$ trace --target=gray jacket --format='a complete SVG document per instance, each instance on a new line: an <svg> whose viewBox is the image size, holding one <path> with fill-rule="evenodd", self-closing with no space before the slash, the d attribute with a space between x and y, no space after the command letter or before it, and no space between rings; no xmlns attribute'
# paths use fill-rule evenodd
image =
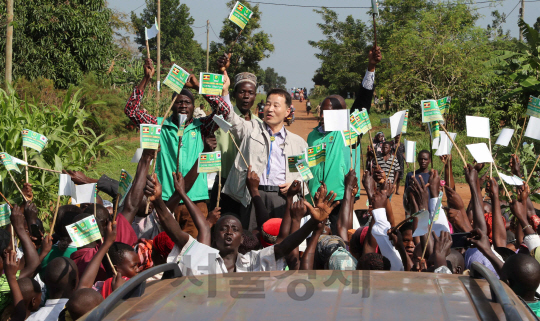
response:
<svg viewBox="0 0 540 321"><path fill-rule="evenodd" d="M265 123L254 119L247 121L243 118L232 112L226 120L232 124L231 132L237 140L242 142L239 147L248 164L252 166L252 170L260 177L266 168L269 156L270 136L265 127ZM251 201L251 197L246 186L247 168L239 152L236 157L234 164L229 173L223 189L223 192L242 204L247 207ZM283 149L286 157L303 153L307 147L306 141L299 136L287 130ZM301 180L301 175L297 172L290 173L286 161L286 182L290 183L296 180Z"/></svg>

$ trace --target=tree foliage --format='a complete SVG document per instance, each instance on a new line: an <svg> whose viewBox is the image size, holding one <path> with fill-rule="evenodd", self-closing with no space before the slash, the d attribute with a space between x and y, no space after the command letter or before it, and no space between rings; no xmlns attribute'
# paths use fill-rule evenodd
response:
<svg viewBox="0 0 540 321"><path fill-rule="evenodd" d="M180 0L161 0L161 37L161 58L162 62L170 62L172 54L176 58L179 65L191 72L196 71L200 71L205 65L205 53L200 44L193 39L194 35L192 27L194 20L191 16L188 6L184 4L180 4ZM139 50L146 58L146 42L145 38L144 27L150 28L155 22L157 15L157 2L152 0L146 0L146 7L138 18L134 12L131 13L131 20L134 26L137 31L135 41L139 46ZM152 59L157 62L157 37L149 40L149 45ZM164 67L161 74L168 72Z"/></svg>
<svg viewBox="0 0 540 321"><path fill-rule="evenodd" d="M261 72L261 76L258 80L259 85L263 86L265 91L267 92L271 89L273 88L277 88L286 89L286 86L287 82L285 77L283 76L279 76L277 72L272 68L267 66L266 70L265 70Z"/></svg>
<svg viewBox="0 0 540 321"><path fill-rule="evenodd" d="M357 90L365 73L367 62L366 55L367 41L367 27L361 20L356 20L350 15L346 17L344 21L339 21L336 12L326 8L319 10L313 10L322 16L323 23L317 23L325 38L319 41L309 41L309 45L321 51L315 55L321 62L321 67L317 69L316 74L313 79L316 85L322 85L328 88L331 92L346 95L346 92L353 92Z"/></svg>
<svg viewBox="0 0 540 321"><path fill-rule="evenodd" d="M260 27L261 12L258 5L250 5L249 2L241 2L253 11L253 15L239 37L238 35L241 29L227 18L224 19L223 26L219 34L221 42L211 42L210 47L211 64L217 69L216 61L219 56L232 50L231 65L228 71L232 74L242 72L250 72L256 74L260 79L262 70L259 64L262 59L269 57L270 53L274 51L274 46L270 41L270 35L262 31L257 31ZM230 1L226 4L231 11L236 1ZM234 42L238 36L238 40Z"/></svg>
<svg viewBox="0 0 540 321"><path fill-rule="evenodd" d="M69 1L51 0L28 0L16 2L14 9L13 66L13 79L24 77L31 79L42 77L54 80L56 87L67 88L69 84L77 84L81 81L83 74L92 71L103 71L107 69L113 46L112 30L110 24L111 10L105 7L105 0L73 0ZM5 55L0 55L0 73L4 74ZM6 37L0 37L0 51L5 52ZM0 2L0 10L6 13L6 2Z"/></svg>

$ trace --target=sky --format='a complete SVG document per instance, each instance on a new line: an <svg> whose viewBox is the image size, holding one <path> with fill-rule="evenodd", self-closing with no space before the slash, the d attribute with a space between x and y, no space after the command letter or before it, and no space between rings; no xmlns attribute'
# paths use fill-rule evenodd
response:
<svg viewBox="0 0 540 321"><path fill-rule="evenodd" d="M320 62L315 56L317 50L308 44L308 40L318 41L324 38L316 24L322 21L320 15L314 12L314 8L298 7L289 7L265 4L258 4L262 13L261 22L261 28L270 35L275 48L274 52L260 63L262 68L273 67L279 75L287 77L287 87L302 87L313 88L312 78L316 69L320 66ZM206 21L210 19L210 41L219 41L218 36L224 20L230 12L226 5L227 0L186 0L180 2L185 4L190 8L190 12L195 21L193 25L194 39L201 43L206 50ZM478 26L485 27L492 22L491 11L497 10L501 13L505 13L509 16L503 26L504 30L510 30L511 36L518 38L519 32L517 21L519 16L520 0L503 0L492 6L484 0L474 1L483 3L475 5L482 17L478 22ZM267 0L262 2L311 6L370 7L371 0L342 0L338 1L318 0ZM128 13L135 11L138 15L145 9L145 0L108 0L109 7ZM338 14L340 20L344 20L346 16L351 15L356 19L360 19L369 24L372 18L367 14L368 9L345 9L333 8ZM540 14L540 1L526 0L524 21L532 25Z"/></svg>

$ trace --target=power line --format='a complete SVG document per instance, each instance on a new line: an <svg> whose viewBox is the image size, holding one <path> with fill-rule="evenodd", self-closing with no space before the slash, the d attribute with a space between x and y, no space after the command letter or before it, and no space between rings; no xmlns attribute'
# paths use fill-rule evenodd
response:
<svg viewBox="0 0 540 321"><path fill-rule="evenodd" d="M211 26L211 22L209 25L210 25L212 31L218 40L219 39L219 35L218 37L214 30L212 24Z"/></svg>
<svg viewBox="0 0 540 321"><path fill-rule="evenodd" d="M518 2L514 8L507 14L504 16L507 17L516 9L519 4L521 4L521 0L518 0Z"/></svg>
<svg viewBox="0 0 540 321"><path fill-rule="evenodd" d="M207 26L205 25L198 27L191 27L194 28L203 28Z"/></svg>

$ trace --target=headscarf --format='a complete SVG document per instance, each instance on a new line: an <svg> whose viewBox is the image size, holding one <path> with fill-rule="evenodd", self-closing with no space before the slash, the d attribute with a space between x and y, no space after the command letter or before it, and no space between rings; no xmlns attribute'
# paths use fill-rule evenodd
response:
<svg viewBox="0 0 540 321"><path fill-rule="evenodd" d="M316 249L316 257L315 257L322 266L327 266L329 260L334 252L339 248L345 249L346 245L341 237L334 235L321 235L319 238Z"/></svg>
<svg viewBox="0 0 540 321"><path fill-rule="evenodd" d="M149 240L142 238L138 240L139 241L135 244L134 248L139 257L141 264L142 271L150 268L153 267L153 262L151 256L152 251L153 247L153 240Z"/></svg>
<svg viewBox="0 0 540 321"><path fill-rule="evenodd" d="M333 252L325 268L329 270L356 270L357 261L345 248L340 247L335 251Z"/></svg>
<svg viewBox="0 0 540 321"><path fill-rule="evenodd" d="M265 222L262 226L260 236L260 242L263 247L268 247L276 244L277 239L282 221L282 218L271 218Z"/></svg>
<svg viewBox="0 0 540 321"><path fill-rule="evenodd" d="M175 245L174 243L166 233L167 232L160 232L153 240L153 249L155 250L164 257L167 258L170 253Z"/></svg>

